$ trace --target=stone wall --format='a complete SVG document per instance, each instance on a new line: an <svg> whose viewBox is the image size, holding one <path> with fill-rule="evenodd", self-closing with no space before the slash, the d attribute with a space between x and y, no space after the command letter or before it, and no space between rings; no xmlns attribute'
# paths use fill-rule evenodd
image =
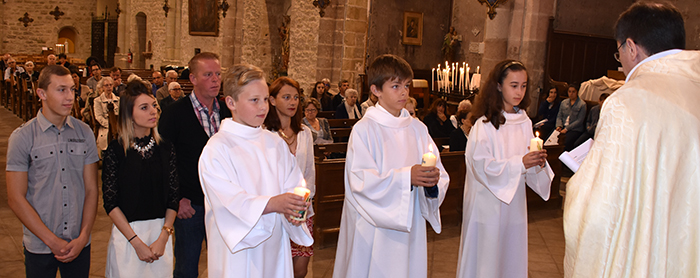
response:
<svg viewBox="0 0 700 278"><path fill-rule="evenodd" d="M324 17L320 17L318 33L317 61L316 68L316 81L320 81L324 78L328 78L334 86L341 80L340 74L342 65L344 32L345 4L346 1L333 1L330 7L325 8L325 12ZM319 13L318 9L314 7L314 13L318 15ZM310 86L304 89L311 91L313 88Z"/></svg>
<svg viewBox="0 0 700 278"><path fill-rule="evenodd" d="M150 65L153 65L155 69L159 69L162 64L166 54L166 18L162 6L157 5L151 1L132 1L128 4L127 13L123 15L129 27L129 32L127 48L121 51L127 51L130 49L133 53L133 63L129 65L132 68L140 68L138 64L139 59L147 49L140 49L137 27L136 18L138 13L144 13L146 16L146 46L149 40L152 44L152 57L149 59L145 59L145 68L149 68ZM174 15L169 13L169 17Z"/></svg>
<svg viewBox="0 0 700 278"><path fill-rule="evenodd" d="M449 30L452 1L447 0L424 1L420 0L371 0L369 32L368 51L370 61L381 54L394 54L402 57L415 69L429 70L444 60L441 49L444 36ZM423 34L422 45L418 46L402 44L403 17L404 11L423 13ZM467 17L471 15L461 15Z"/></svg>
<svg viewBox="0 0 700 278"><path fill-rule="evenodd" d="M7 52L17 54L40 54L43 46L53 48L57 42L59 29L70 25L76 31L75 52L67 56L86 60L90 56L91 22L91 13L95 11L95 2L91 0L62 0L56 1L34 0L7 0L0 8L0 27L1 32L0 52ZM53 15L48 14L57 6L65 13L56 21ZM25 12L34 20L26 27L18 19L24 16Z"/></svg>
<svg viewBox="0 0 700 278"><path fill-rule="evenodd" d="M310 88L316 83L316 70L318 49L320 16L311 1L301 0L293 0L291 4L291 20L289 28L290 59L289 64L289 77L297 81L308 96L311 92Z"/></svg>
<svg viewBox="0 0 700 278"><path fill-rule="evenodd" d="M477 66L481 66L481 61L483 57L483 53L479 53L478 45L484 42L485 27L487 18L487 7L481 4L477 1L463 1L454 1L452 13L453 15L451 25L455 27L457 34L462 36L462 40L459 45L459 49L456 54L456 60L467 62L471 68L473 73ZM470 46L477 48L470 50ZM431 68L437 66L431 64Z"/></svg>

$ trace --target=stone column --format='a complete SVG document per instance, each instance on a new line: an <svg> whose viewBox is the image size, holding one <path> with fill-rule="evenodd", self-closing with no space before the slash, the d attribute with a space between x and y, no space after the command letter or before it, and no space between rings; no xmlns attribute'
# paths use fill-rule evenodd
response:
<svg viewBox="0 0 700 278"><path fill-rule="evenodd" d="M357 83L358 74L364 73L368 19L368 1L364 0L348 0L346 5L345 14L345 23L343 44L344 50L342 56L342 65L340 77L350 82L351 86ZM356 88L359 92L361 88Z"/></svg>
<svg viewBox="0 0 700 278"><path fill-rule="evenodd" d="M307 96L311 93L310 88L316 83L316 74L319 34L319 29L320 17L317 9L313 6L312 1L302 0L292 0L291 7L289 11L291 20L289 27L289 43L290 47L288 71L289 77L297 81L304 90Z"/></svg>
<svg viewBox="0 0 700 278"><path fill-rule="evenodd" d="M512 15L513 1L509 1L495 10L497 13L494 19L489 19L485 12L484 13L486 23L485 25L484 38L485 48L480 71L482 75L481 84L482 88L485 83L488 76L497 63L507 58L507 50L509 42L509 32L511 24Z"/></svg>
<svg viewBox="0 0 700 278"><path fill-rule="evenodd" d="M271 69L271 51L269 35L268 17L265 0L238 0L243 2L243 20L241 28L242 32L241 47L241 62L251 64L259 67L268 74Z"/></svg>

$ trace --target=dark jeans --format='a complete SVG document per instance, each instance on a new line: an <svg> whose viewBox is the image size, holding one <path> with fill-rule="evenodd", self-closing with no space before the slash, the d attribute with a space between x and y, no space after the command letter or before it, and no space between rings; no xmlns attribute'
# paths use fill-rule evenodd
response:
<svg viewBox="0 0 700 278"><path fill-rule="evenodd" d="M575 148L582 144L589 139L594 137L594 135L590 133L586 132L583 132L581 136L576 140L574 144L574 148Z"/></svg>
<svg viewBox="0 0 700 278"><path fill-rule="evenodd" d="M565 135L565 144L564 151L569 151L575 148L575 144L576 140L580 137L583 132L579 131L568 131Z"/></svg>
<svg viewBox="0 0 700 278"><path fill-rule="evenodd" d="M198 267L202 247L202 243L206 238L204 218L205 210L203 206L191 204L196 213L190 219L182 219L176 218L174 225L175 232L174 237L174 253L175 259L174 274L174 278L195 278L199 276Z"/></svg>
<svg viewBox="0 0 700 278"><path fill-rule="evenodd" d="M54 254L34 254L24 249L26 278L55 278L57 270L61 272L61 277L89 277L90 261L90 244L87 247L83 248L80 254L72 261L68 263L64 263L57 260L54 256Z"/></svg>

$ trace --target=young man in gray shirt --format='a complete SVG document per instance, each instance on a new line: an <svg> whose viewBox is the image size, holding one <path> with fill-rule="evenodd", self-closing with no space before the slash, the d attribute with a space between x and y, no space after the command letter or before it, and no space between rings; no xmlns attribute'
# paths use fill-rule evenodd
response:
<svg viewBox="0 0 700 278"><path fill-rule="evenodd" d="M61 271L61 277L88 277L90 264L90 236L96 213L98 192L97 185L97 150L93 133L86 124L70 116L74 95L75 86L68 69L57 65L49 65L42 70L38 82L37 96L42 100L43 106L37 116L16 129L9 138L7 157L6 176L9 206L23 224L23 240L25 259L26 277L55 277L57 269Z"/></svg>

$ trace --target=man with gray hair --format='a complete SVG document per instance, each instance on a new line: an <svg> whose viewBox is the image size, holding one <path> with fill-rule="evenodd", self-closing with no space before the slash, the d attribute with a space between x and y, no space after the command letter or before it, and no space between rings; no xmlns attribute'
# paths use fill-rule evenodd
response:
<svg viewBox="0 0 700 278"><path fill-rule="evenodd" d="M180 84L177 82L170 82L167 86L169 92L169 96L166 97L159 101L159 103L161 107L161 109L164 109L171 104L180 99L183 95L182 89Z"/></svg>
<svg viewBox="0 0 700 278"><path fill-rule="evenodd" d="M602 105L592 147L581 166L568 183L564 215L564 227L566 242L564 269L566 277L700 277L700 236L700 191L698 187L700 158L700 67L700 52L683 50L686 44L684 21L681 12L670 4L637 2L619 16L615 28L615 37L618 51L614 57L620 62L627 77L626 83L607 99Z"/></svg>
<svg viewBox="0 0 700 278"><path fill-rule="evenodd" d="M156 93L156 97L158 101L160 101L165 98L169 96L169 89L168 85L169 83L177 81L178 77L178 72L174 70L170 70L166 72L165 81L165 85L157 90Z"/></svg>

